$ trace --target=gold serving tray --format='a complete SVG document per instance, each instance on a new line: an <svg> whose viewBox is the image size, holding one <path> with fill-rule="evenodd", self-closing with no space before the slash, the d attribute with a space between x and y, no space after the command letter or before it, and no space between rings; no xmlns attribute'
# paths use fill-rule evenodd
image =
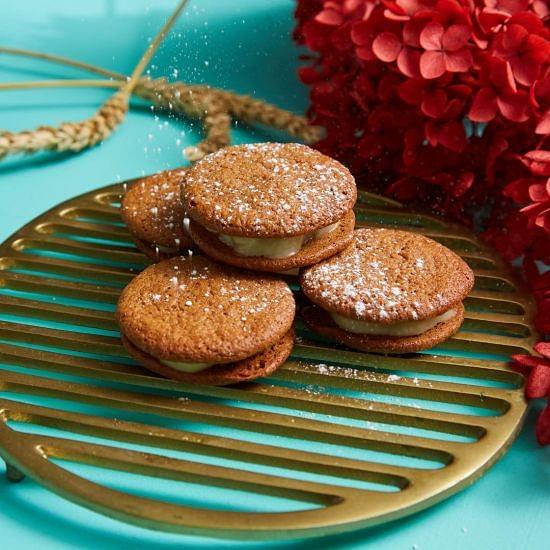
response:
<svg viewBox="0 0 550 550"><path fill-rule="evenodd" d="M113 310L120 290L148 261L136 250L120 220L118 204L124 184L116 184L72 199L39 216L0 246L0 455L6 460L8 477L16 482L27 475L50 490L78 504L117 519L153 529L192 534L241 539L278 539L335 533L390 521L430 506L473 482L505 452L516 436L526 411L521 376L508 369L509 354L530 352L537 337L532 327L533 303L500 259L466 229L424 214L407 212L398 203L362 192L356 210L358 224L399 227L432 237L459 253L476 272L476 287L466 301L466 322L459 333L435 351L404 356L387 356L354 352L318 339L298 322L298 341L290 360L270 378L227 388L190 386L158 377L131 363L117 336ZM135 474L137 488L172 480L170 486L192 487L211 497L207 504L140 494L138 490L114 487L89 473L98 469L106 475ZM267 506L240 510L237 505L260 496Z"/></svg>

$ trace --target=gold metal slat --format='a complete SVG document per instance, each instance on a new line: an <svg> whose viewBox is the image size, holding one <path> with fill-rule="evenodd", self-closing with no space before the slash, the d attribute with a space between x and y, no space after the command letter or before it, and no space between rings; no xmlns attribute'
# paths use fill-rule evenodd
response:
<svg viewBox="0 0 550 550"><path fill-rule="evenodd" d="M10 364L43 370L140 386L182 391L188 394L234 400L254 404L274 405L280 407L291 407L301 410L351 418L357 418L369 421L415 427L471 437L480 437L491 417L477 417L422 409L401 405L383 403L327 394L315 394L311 392L281 387L258 385L247 385L242 388L197 386L190 388L177 382L157 377L137 367L93 360L76 360L68 356L31 350L20 351L0 344L0 359ZM325 385L340 387L336 374L330 381L324 380ZM293 371L293 376L303 371L296 371L291 363L282 367L281 371ZM46 361L45 356L52 358ZM496 408L502 412L504 408ZM307 380L303 383L313 383Z"/></svg>
<svg viewBox="0 0 550 550"><path fill-rule="evenodd" d="M402 376L389 380L387 376L374 372L362 371L355 373L351 376L332 371L320 373L303 367L300 363L289 362L284 370L274 373L273 378L285 380L298 380L307 384L315 384L370 393L383 394L415 399L485 408L500 412L506 412L509 395L501 388L495 388L457 383L418 379ZM513 389L508 393L516 393Z"/></svg>
<svg viewBox="0 0 550 550"><path fill-rule="evenodd" d="M8 314L75 325L114 331L118 331L118 326L114 318L112 313L93 309L79 308L72 306L68 306L47 302L24 299L0 294L0 313Z"/></svg>
<svg viewBox="0 0 550 550"><path fill-rule="evenodd" d="M88 263L49 258L50 257L33 257L23 252L19 252L13 251L10 257L0 258L0 271L6 271L21 270L41 272L45 274L51 274L72 277L76 279L88 278L92 278L97 282L116 283L122 285L127 284L136 275L136 270L122 267L96 265Z"/></svg>
<svg viewBox="0 0 550 550"><path fill-rule="evenodd" d="M187 420L243 430L282 436L315 442L336 444L361 449L368 449L428 460L438 461L444 464L449 463L462 444L454 441L443 441L421 437L354 427L277 413L258 411L196 401L189 399L183 400L111 389L70 382L59 382L55 380L3 371L0 375L0 387L3 391L28 393L101 406L168 417L174 419Z"/></svg>
<svg viewBox="0 0 550 550"><path fill-rule="evenodd" d="M75 299L95 301L109 303L116 303L121 290L100 285L95 285L90 283L76 282L53 278L49 278L12 272L0 271L0 288L3 287L14 290L39 294L52 294L56 296L62 296Z"/></svg>
<svg viewBox="0 0 550 550"><path fill-rule="evenodd" d="M108 257L110 261L114 261L145 265L148 263L143 254L124 247L110 246L107 251L104 245L53 237L22 237L13 242L13 249L20 251L24 250L28 253L31 250L37 250L53 252L72 255L79 257L88 257L103 260Z"/></svg>
<svg viewBox="0 0 550 550"><path fill-rule="evenodd" d="M231 438L160 427L155 425L117 420L96 416L86 415L0 399L0 410L4 410L8 420L39 425L65 431L135 444L205 455L260 465L290 469L317 474L371 482L403 488L408 484L407 474L416 473L417 469L366 461L325 455L317 453L243 441Z"/></svg>
<svg viewBox="0 0 550 550"><path fill-rule="evenodd" d="M38 225L35 228L36 233L49 235L54 234L64 234L99 239L103 239L109 241L117 241L130 244L135 248L128 231L125 227L101 225L88 222L76 221L69 221L65 218L59 217Z"/></svg>
<svg viewBox="0 0 550 550"><path fill-rule="evenodd" d="M481 360L451 357L439 355L433 356L426 354L420 354L403 357L397 356L389 356L330 348L327 343L318 345L302 340L293 348L293 357L325 363L382 369L393 371L408 371L441 375L467 377L514 382L523 379L520 375L509 369L506 362L485 359Z"/></svg>
<svg viewBox="0 0 550 550"><path fill-rule="evenodd" d="M117 356L127 356L118 338L106 336L54 329L23 324L0 321L0 339L12 341L20 343L26 343L59 348L69 350L103 354Z"/></svg>

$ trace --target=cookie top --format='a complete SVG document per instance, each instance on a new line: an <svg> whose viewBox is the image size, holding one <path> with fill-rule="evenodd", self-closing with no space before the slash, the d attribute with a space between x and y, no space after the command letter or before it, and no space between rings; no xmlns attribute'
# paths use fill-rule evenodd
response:
<svg viewBox="0 0 550 550"><path fill-rule="evenodd" d="M222 363L238 361L264 350L282 338L291 328L295 313L295 301L290 289L284 281L268 276L262 276L217 264L203 256L173 258L151 266L136 277L124 290L119 299L116 316L123 334L137 347L156 358L188 362Z"/></svg>
<svg viewBox="0 0 550 550"><path fill-rule="evenodd" d="M351 245L339 254L307 269L301 275L302 290L310 300L326 310L354 319L381 323L420 320L440 315L461 301L473 287L474 275L470 268L458 255L435 241L418 234L396 230L363 228L355 231L355 238Z"/></svg>
<svg viewBox="0 0 550 550"><path fill-rule="evenodd" d="M339 162L304 145L292 143L260 143L227 147L207 156L189 169L186 180L184 202L189 216L200 224L215 232L247 237L280 237L302 235L338 221L354 206L357 193L354 179L350 172Z"/></svg>
<svg viewBox="0 0 550 550"><path fill-rule="evenodd" d="M183 222L185 215L184 207L181 198L181 187L185 177L186 170L180 169L161 172L135 181L130 187L122 199L121 206L121 215L129 230L138 239L146 243L176 249L187 249L193 244L184 229Z"/></svg>

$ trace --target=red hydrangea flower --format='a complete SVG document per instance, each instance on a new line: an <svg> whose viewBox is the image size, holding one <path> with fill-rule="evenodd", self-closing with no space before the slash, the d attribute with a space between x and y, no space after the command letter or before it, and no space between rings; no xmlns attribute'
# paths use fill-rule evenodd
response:
<svg viewBox="0 0 550 550"><path fill-rule="evenodd" d="M416 202L450 218L471 224L481 211L487 219L482 236L510 262L522 257L522 271L538 303L535 325L542 333L550 333L550 272L542 272L550 263L550 12L548 0L297 0L295 39L313 51L299 77L311 88L310 121L325 127L326 135L316 147L344 162L354 174L358 183L408 202ZM550 441L550 408L546 409L539 421L539 441Z"/></svg>
<svg viewBox="0 0 550 550"><path fill-rule="evenodd" d="M401 39L391 32L384 32L379 34L374 40L372 44L372 49L375 56L382 61L387 62L397 61L397 66L401 73L409 77L413 77L419 75L419 66L421 51L420 46L420 35L423 23L421 20L407 22L403 27Z"/></svg>
<svg viewBox="0 0 550 550"><path fill-rule="evenodd" d="M518 91L509 62L492 57L485 56L479 58L485 61L483 68L480 72L480 79L484 85L479 88L475 95L468 115L471 120L478 122L487 122L494 119L498 112L508 119L515 122L523 122L529 119L529 104L527 92L522 90Z"/></svg>
<svg viewBox="0 0 550 550"><path fill-rule="evenodd" d="M420 57L420 71L423 77L429 79L436 78L442 75L447 71L454 72L465 72L473 65L473 59L471 53L466 45L471 35L470 29L464 25L453 25L445 29L439 22L432 22L425 26L420 35L420 44L426 50Z"/></svg>
<svg viewBox="0 0 550 550"><path fill-rule="evenodd" d="M535 351L541 355L541 357L529 355L517 355L513 356L514 362L512 366L527 377L525 389L527 399L550 398L550 342L539 342L535 347ZM543 445L550 444L550 399L548 405L539 416L536 427L536 433L539 443Z"/></svg>
<svg viewBox="0 0 550 550"><path fill-rule="evenodd" d="M523 26L518 24L511 24L499 35L495 43L494 51L495 55L509 62L515 79L521 84L528 86L532 85L538 77L541 67L545 61L547 62L550 55L550 43L542 37L531 33Z"/></svg>

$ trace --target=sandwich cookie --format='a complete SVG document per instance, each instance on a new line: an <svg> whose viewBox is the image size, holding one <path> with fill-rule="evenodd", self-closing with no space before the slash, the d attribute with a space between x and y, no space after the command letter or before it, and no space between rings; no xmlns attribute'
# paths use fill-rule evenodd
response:
<svg viewBox="0 0 550 550"><path fill-rule="evenodd" d="M270 374L286 361L293 348L295 304L291 290L285 282L268 275L263 276L220 265L203 256L189 256L173 258L150 266L140 274L123 290L118 303L116 317L120 327L123 344L130 355L147 368L166 377L189 383L208 385L226 385L250 380Z"/></svg>
<svg viewBox="0 0 550 550"><path fill-rule="evenodd" d="M351 242L355 218L352 210L357 194L354 178L346 168L337 161L306 146L298 144L261 143L228 147L207 156L188 170L185 187L184 204L190 219L190 235L199 248L215 259L224 263L259 271L282 272L314 264L339 252Z"/></svg>
<svg viewBox="0 0 550 550"><path fill-rule="evenodd" d="M442 342L458 331L465 317L462 301L473 287L475 277L468 265L455 253L438 243L421 235L398 230L378 229L358 229L352 245L338 255L305 270L301 274L302 291L314 305L305 307L302 313L303 320L312 330L350 347L365 351L389 353L406 353L430 348Z"/></svg>
<svg viewBox="0 0 550 550"><path fill-rule="evenodd" d="M184 209L181 197L181 189L185 176L185 169L161 172L141 179L134 182L122 198L121 207L121 215L137 247L153 261L158 261L184 253L192 246L192 242L184 227Z"/></svg>

